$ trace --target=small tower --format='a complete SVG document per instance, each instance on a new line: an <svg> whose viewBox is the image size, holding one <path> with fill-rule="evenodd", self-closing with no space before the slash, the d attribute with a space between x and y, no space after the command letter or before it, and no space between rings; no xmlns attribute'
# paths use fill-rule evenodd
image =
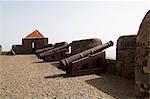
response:
<svg viewBox="0 0 150 99"><path fill-rule="evenodd" d="M22 45L13 45L12 49L14 50L16 54L33 54L35 50L43 47L48 44L48 38L46 38L37 30L34 31L28 35L24 38L22 40Z"/></svg>

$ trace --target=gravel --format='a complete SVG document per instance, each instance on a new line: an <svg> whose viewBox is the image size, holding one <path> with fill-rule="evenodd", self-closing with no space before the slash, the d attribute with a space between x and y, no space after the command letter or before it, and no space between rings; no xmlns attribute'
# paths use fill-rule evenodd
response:
<svg viewBox="0 0 150 99"><path fill-rule="evenodd" d="M6 56L2 55L4 56L0 56L0 99L112 99L121 98L119 99L127 98L131 98L133 94L134 90L134 81L131 81L107 74L97 75L94 74L81 76L73 77L65 77L65 72L61 70L57 69L56 65L59 63L55 62L50 63L50 62L45 63L40 60L34 55L22 55L10 56Z"/></svg>

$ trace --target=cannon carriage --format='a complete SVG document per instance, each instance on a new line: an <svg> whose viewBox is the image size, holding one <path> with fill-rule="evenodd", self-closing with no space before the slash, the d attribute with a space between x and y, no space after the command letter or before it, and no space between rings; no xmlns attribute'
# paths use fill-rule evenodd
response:
<svg viewBox="0 0 150 99"><path fill-rule="evenodd" d="M104 72L106 67L105 65L106 63L105 56L105 52L103 52L103 50L111 46L113 46L113 42L111 41L109 41L109 42L95 47L84 51L76 54L64 59L60 60L58 68L65 70L68 75L79 75L93 73Z"/></svg>

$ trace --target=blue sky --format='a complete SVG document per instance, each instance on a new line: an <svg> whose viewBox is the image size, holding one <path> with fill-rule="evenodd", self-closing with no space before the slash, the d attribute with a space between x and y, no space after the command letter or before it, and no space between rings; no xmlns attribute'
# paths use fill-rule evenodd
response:
<svg viewBox="0 0 150 99"><path fill-rule="evenodd" d="M13 44L21 44L21 39L36 29L37 29L45 36L49 38L49 43L54 43L58 42L65 41L69 43L75 40L85 39L90 38L100 38L104 43L110 40L114 41L115 44L117 40L120 36L125 35L137 34L140 24L144 16L149 9L150 11L150 2L148 1L92 1L54 1L21 1L23 2L15 1L0 1L0 43L4 50L10 50ZM115 57L116 44L112 48L107 49L107 57Z"/></svg>

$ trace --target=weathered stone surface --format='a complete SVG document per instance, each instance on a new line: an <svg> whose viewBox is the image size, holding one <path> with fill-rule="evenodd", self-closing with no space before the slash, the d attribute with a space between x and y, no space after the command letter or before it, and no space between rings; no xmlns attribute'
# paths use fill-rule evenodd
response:
<svg viewBox="0 0 150 99"><path fill-rule="evenodd" d="M73 41L71 44L71 54L74 55L75 54L83 51L94 47L102 44L102 41L100 39L94 38L96 39L88 39Z"/></svg>
<svg viewBox="0 0 150 99"><path fill-rule="evenodd" d="M116 60L111 59L107 59L106 62L106 69L107 73L115 75L117 71L116 66Z"/></svg>
<svg viewBox="0 0 150 99"><path fill-rule="evenodd" d="M135 88L135 94L137 98L147 99L150 98L150 11L148 11L148 12L144 18L140 26L137 37L136 44L137 45L136 52L137 53L136 58L135 76L136 83Z"/></svg>
<svg viewBox="0 0 150 99"><path fill-rule="evenodd" d="M48 38L39 38L37 39L22 39L22 45L13 45L12 48L15 52L17 54L33 54L35 49L39 49L43 47L46 47L44 46L48 44ZM32 48L32 44L34 41L34 46L36 47Z"/></svg>
<svg viewBox="0 0 150 99"><path fill-rule="evenodd" d="M136 35L129 35L127 36L122 36L118 39L117 44L116 54L116 58L117 62L116 61L117 74L123 77L129 78L130 79L134 79L135 74L134 73L135 62L134 62L136 54Z"/></svg>
<svg viewBox="0 0 150 99"><path fill-rule="evenodd" d="M2 46L0 44L0 55L2 55Z"/></svg>

